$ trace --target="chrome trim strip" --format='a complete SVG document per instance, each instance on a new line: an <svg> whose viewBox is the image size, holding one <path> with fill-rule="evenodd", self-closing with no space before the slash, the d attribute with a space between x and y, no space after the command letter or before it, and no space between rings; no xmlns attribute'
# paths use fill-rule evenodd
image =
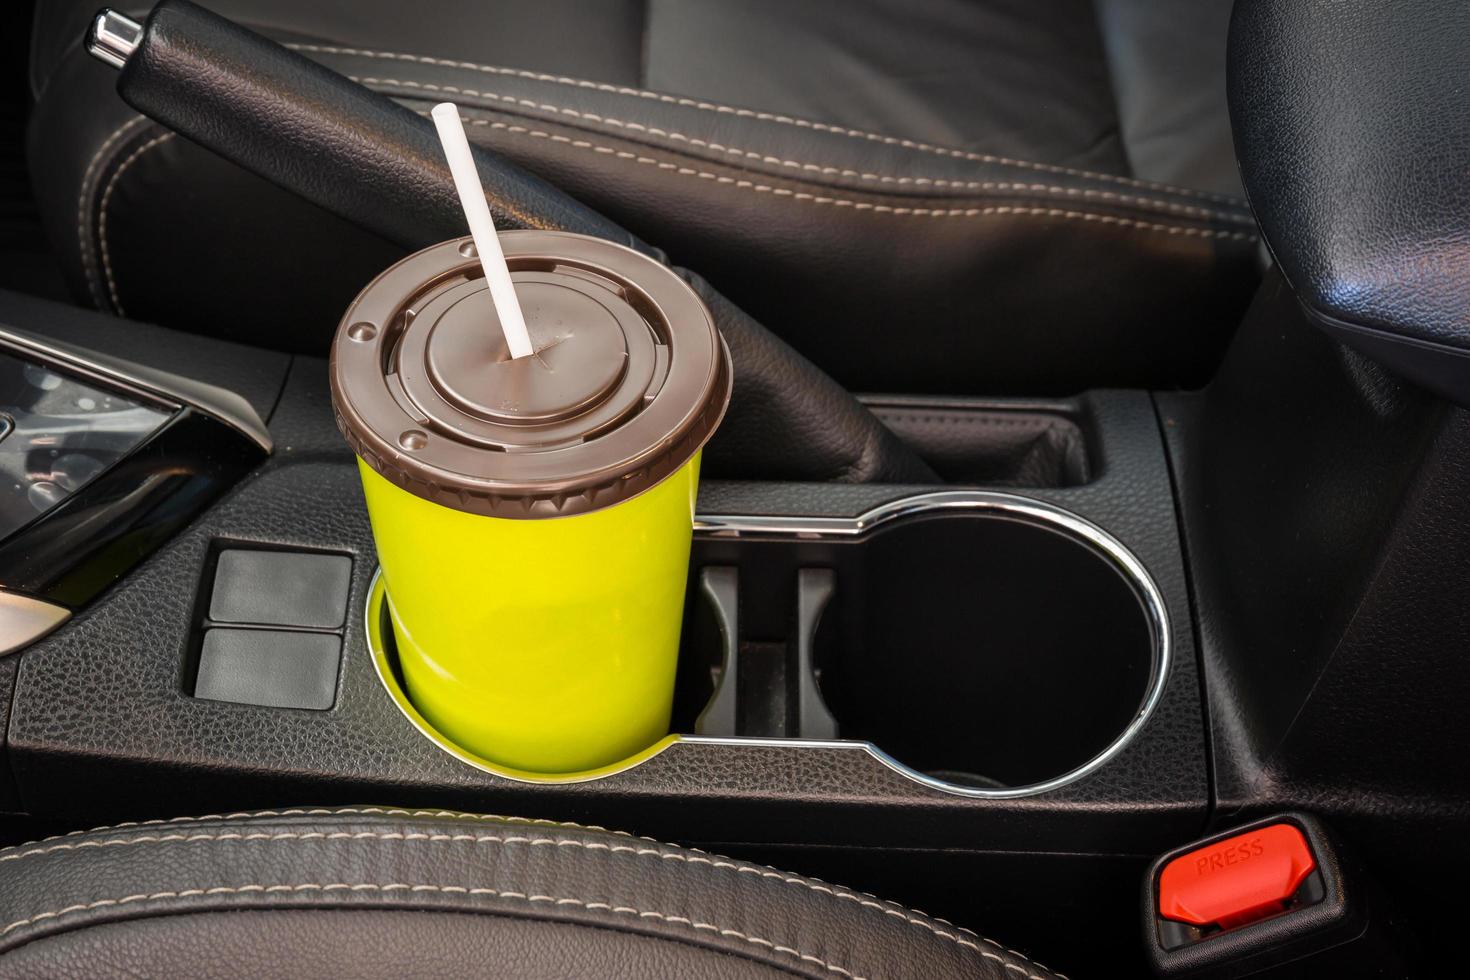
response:
<svg viewBox="0 0 1470 980"><path fill-rule="evenodd" d="M137 21L110 9L103 9L98 12L91 25L85 40L85 49L93 56L117 69L121 69L140 44L144 27Z"/></svg>
<svg viewBox="0 0 1470 980"><path fill-rule="evenodd" d="M1033 522L1062 526L1103 550L1108 557L1129 554L1125 547L1105 531L1071 512L1036 499L1005 492L970 490L953 490L922 493L897 498L879 505L855 517L699 514L695 519L695 533L709 536L738 537L770 534L822 538L850 538L860 536L883 524L916 514L949 509L992 510L1032 518Z"/></svg>
<svg viewBox="0 0 1470 980"><path fill-rule="evenodd" d="M44 339L13 327L0 325L0 347L7 347L21 354L60 366L108 386L121 387L152 401L160 401L172 407L187 406L211 416L239 433L268 454L272 452L273 441L265 424L247 400L233 391L50 339Z"/></svg>
<svg viewBox="0 0 1470 980"><path fill-rule="evenodd" d="M821 748L863 752L900 775L916 783L950 795L981 799L1008 799L1040 795L1079 780L1116 758L1136 737L1157 708L1167 684L1173 657L1171 624L1161 590L1141 562L1116 537L1064 508L1020 495L988 491L955 490L912 495L884 503L856 517L701 515L695 518L695 533L707 537L777 537L853 539L901 518L945 510L986 511L1065 533L1085 544L1116 567L1131 582L1150 623L1153 652L1149 687L1131 722L1102 751L1075 769L1047 780L1018 787L986 788L959 785L918 772L867 741L673 735L628 762L597 773L535 779L511 774L477 760L426 731L416 712L399 701L402 696L384 675L377 650L373 652L376 670L400 709L419 730L446 751L480 769L523 782L556 782L585 781L624 771L678 743L771 748ZM372 598L377 589L371 589L365 614L371 637Z"/></svg>
<svg viewBox="0 0 1470 980"><path fill-rule="evenodd" d="M72 616L71 609L26 595L0 589L0 657L20 651L63 625Z"/></svg>
<svg viewBox="0 0 1470 980"><path fill-rule="evenodd" d="M1015 494L989 491L955 490L917 494L889 501L854 517L703 515L696 517L696 533L708 537L737 537L790 536L807 539L852 539L904 517L945 510L972 510L996 512L1005 517L1065 532L1089 546L1119 569L1134 587L1150 623L1153 645L1152 670L1148 691L1131 721L1099 754L1073 770L1041 782L1003 789L962 786L926 775L898 761L870 742L844 741L717 739L700 736L681 736L681 740L741 744L770 741L780 745L858 748L905 777L941 792L975 798L1015 798L1042 794L1079 780L1112 760L1130 744L1152 715L1162 697L1172 664L1172 633L1167 608L1157 584L1140 561L1121 542L1100 527L1061 507Z"/></svg>

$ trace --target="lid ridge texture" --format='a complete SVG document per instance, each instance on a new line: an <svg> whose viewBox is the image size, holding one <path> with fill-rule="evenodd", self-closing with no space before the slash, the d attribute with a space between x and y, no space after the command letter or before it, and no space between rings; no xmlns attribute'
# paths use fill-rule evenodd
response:
<svg viewBox="0 0 1470 980"><path fill-rule="evenodd" d="M332 344L330 368L334 418L349 446L373 470L417 497L479 515L523 519L567 516L606 507L646 491L687 463L709 438L725 414L733 381L729 353L706 306L688 285L666 266L623 246L587 236L534 230L505 232L500 237L537 353L511 360L470 238L442 242L402 259L373 280L350 305Z"/></svg>

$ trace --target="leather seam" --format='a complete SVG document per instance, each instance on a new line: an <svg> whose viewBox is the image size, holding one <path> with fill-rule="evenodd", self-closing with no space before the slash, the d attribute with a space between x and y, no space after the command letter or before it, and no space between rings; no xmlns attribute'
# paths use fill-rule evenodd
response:
<svg viewBox="0 0 1470 980"><path fill-rule="evenodd" d="M169 131L152 138L135 149L123 160L110 176L100 200L97 234L102 266L113 311L119 317L126 315L120 300L116 281L112 268L107 236L108 207L111 197L120 178L144 153L174 137L176 133Z"/></svg>
<svg viewBox="0 0 1470 980"><path fill-rule="evenodd" d="M902 411L884 411L874 409L873 413L881 419L889 419L896 422L937 423L1005 428L1019 428L1052 431L1069 426L1069 424L1050 420L1040 420L974 417L962 414L931 414L915 415Z"/></svg>
<svg viewBox="0 0 1470 980"><path fill-rule="evenodd" d="M1463 358L1470 357L1470 350L1445 341L1419 337L1398 332L1392 327L1362 323L1319 309L1309 301L1298 297L1298 303L1311 319L1325 329L1349 333L1367 340L1374 340L1384 344L1410 347L1428 353Z"/></svg>
<svg viewBox="0 0 1470 980"><path fill-rule="evenodd" d="M353 806L350 807L291 808L233 812L137 821L127 821L59 834L20 844L0 848L0 862L11 859L6 852L81 836L134 828L157 827L216 821L304 816L392 816L422 818L440 818L560 827L601 832L627 837L635 836L624 831L612 830L596 825L505 815L468 813L456 811ZM638 838L660 844L652 838Z"/></svg>
<svg viewBox="0 0 1470 980"><path fill-rule="evenodd" d="M120 125L105 139L92 156L82 175L77 202L77 228L80 257L90 296L94 304L100 309L108 298L100 291L96 268L97 260L94 256L87 234L90 214L89 204L94 192L93 177L107 153L127 131L147 122L146 116L136 115Z"/></svg>
<svg viewBox="0 0 1470 980"><path fill-rule="evenodd" d="M756 193L765 193L815 204L897 216L942 217L1032 216L1084 221L1181 236L1251 242L1257 237L1247 232L1148 222L1107 214L1055 208L1000 205L960 208L938 208L895 206L809 193L687 167L595 143L504 122L461 116L468 125L486 127L566 144L577 148L657 167L662 170L713 182Z"/></svg>
<svg viewBox="0 0 1470 980"><path fill-rule="evenodd" d="M298 894L306 892L328 893L336 891L389 895L393 893L459 895L513 900L529 904L569 905L587 910L660 921L666 924L685 927L695 932L712 932L724 937L733 938L820 966L829 972L856 980L867 980L860 975L812 954L755 935L686 917L602 902L588 902L580 899L501 890L482 887L452 886L424 883L306 883L294 884L219 886L141 893L115 898L101 899L38 913L9 923L0 929L2 937L19 928L97 910L141 903L247 894ZM1040 976L1021 971L1030 980L1046 980Z"/></svg>
<svg viewBox="0 0 1470 980"><path fill-rule="evenodd" d="M152 826L163 827L216 821L304 816L394 816L417 818L449 818L461 820L560 827L606 833L672 848L679 847L647 836L636 836L623 831L572 822L503 815L467 813L458 811L412 809L358 806L256 810L118 823L70 832L0 849L0 863L7 859L6 852L92 834ZM885 900L869 892L833 886L836 895L857 900L866 899L887 913L890 909L923 917L946 926L1026 960L1025 955L941 917ZM762 870L778 875L783 873L769 866L739 864L735 867L750 867L753 872ZM827 882L808 876L793 876L826 887ZM684 850L707 856L709 852L685 846Z"/></svg>
<svg viewBox="0 0 1470 980"><path fill-rule="evenodd" d="M628 854L636 858L656 857L660 860L709 866L712 870L728 870L771 878L840 900L851 901L864 908L872 908L923 929L935 936L1003 963L1004 959L957 934L950 933L900 908L890 908L879 902L772 869L715 859L709 856L561 838L462 834L435 834L419 832L333 831L236 832L216 834L169 834L72 843L60 843L0 856L0 863L54 853L114 847L145 846L173 843L198 843L338 841L372 840L405 842L495 844L507 847L521 845L532 847L570 847L585 851L603 851L609 854ZM977 934L964 930L987 944L1043 969L1023 954Z"/></svg>
<svg viewBox="0 0 1470 980"><path fill-rule="evenodd" d="M646 90L524 70L394 52L316 44L288 43L286 47L299 52L329 54L406 62L464 69L496 75L516 77L631 96L723 114L826 132L947 157L1080 177L1238 206L1241 200L1231 196L1121 176L962 150L798 118L680 97Z"/></svg>
<svg viewBox="0 0 1470 980"><path fill-rule="evenodd" d="M976 208L932 208L885 205L809 193L690 168L587 141L507 123L463 116L465 123L565 144L581 149L706 180L759 194L764 193L823 206L843 207L893 216L939 217L1046 217L1105 224L1142 231L1154 231L1179 236L1250 242L1257 240L1256 235L1243 232L1146 222L1112 215L1055 208L1004 206L988 206ZM106 235L107 211L113 191L123 174L146 152L177 135L171 131L157 136L135 149L112 173L104 189L99 206L97 233L102 269L113 311L118 316L125 316L112 264ZM89 271L89 285L95 292L96 284ZM140 116L125 127L145 118Z"/></svg>
<svg viewBox="0 0 1470 980"><path fill-rule="evenodd" d="M60 834L0 849L0 863L7 859L6 852L92 834L154 826L161 827L217 821L305 816L395 816L417 818L451 818L460 820L560 827L606 833L672 848L679 847L650 837L633 835L625 831L608 829L602 826L516 816L468 813L457 811L412 809L358 806L256 810L118 823ZM845 893L857 896L935 921L1003 949L1000 944L940 917L884 900L873 894L852 889L842 889ZM709 852L690 847L682 847L687 851L708 856ZM751 867L781 874L777 869L752 864ZM826 885L822 880L802 875L804 880ZM1014 950L1005 950L1025 959L1024 955Z"/></svg>
<svg viewBox="0 0 1470 980"><path fill-rule="evenodd" d="M809 173L845 177L880 183L1022 193L1028 192L1075 198L1094 199L1115 205L1160 209L1187 217L1253 226L1253 221L1247 214L1234 214L1161 200L1084 188L1072 188L1043 184L1028 184L998 181L969 181L893 176L813 164L712 142L675 131L503 94L453 86L388 78L348 76L351 80L367 86L410 89L482 98L571 117L585 123L592 123L661 138L699 148Z"/></svg>

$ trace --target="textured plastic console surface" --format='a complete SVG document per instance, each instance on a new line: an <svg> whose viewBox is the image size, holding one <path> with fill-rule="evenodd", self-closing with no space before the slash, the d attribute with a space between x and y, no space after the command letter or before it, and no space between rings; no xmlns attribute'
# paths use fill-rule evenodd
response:
<svg viewBox="0 0 1470 980"><path fill-rule="evenodd" d="M361 613L376 561L356 471L331 422L324 363L298 359L272 423L277 455L203 517L63 630L23 653L9 733L10 756L23 802L31 812L94 821L282 804L384 801L583 819L688 840L911 846L920 827L924 846L1149 854L1198 833L1203 828L1207 791L1200 692L1169 479L1154 411L1144 394L1105 394L1090 400L1101 474L1090 485L1035 493L1103 526L1133 550L1156 578L1170 610L1175 657L1162 702L1145 730L1118 758L1077 783L1038 797L1009 800L968 799L918 785L862 752L823 748L679 743L631 770L593 782L553 785L515 783L474 769L440 750L411 727L383 690L366 650ZM214 542L331 552L353 556L350 606L337 701L329 711L297 711L193 699L185 693L186 650L200 575ZM701 512L855 515L883 501L932 487L710 483L702 490ZM1066 717L1039 715L1036 726L1067 725Z"/></svg>

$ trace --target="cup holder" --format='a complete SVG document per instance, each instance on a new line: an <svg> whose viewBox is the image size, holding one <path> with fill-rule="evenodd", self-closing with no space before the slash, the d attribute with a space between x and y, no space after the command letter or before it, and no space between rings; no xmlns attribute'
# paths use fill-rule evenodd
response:
<svg viewBox="0 0 1470 980"><path fill-rule="evenodd" d="M984 789L1032 786L1072 773L1103 753L1141 713L1156 674L1158 635L1144 596L1115 558L1069 530L1026 516L976 510L925 514L882 527L869 536L818 630L815 644L819 686L843 738L869 741L898 762L944 782Z"/></svg>
<svg viewBox="0 0 1470 980"><path fill-rule="evenodd" d="M402 713L422 734L465 763L510 779L534 782L578 782L623 772L682 742L725 746L770 745L864 752L907 778L947 793L976 797L1020 797L1044 792L1091 773L1123 749L1146 723L1161 697L1170 666L1169 622L1159 590L1138 559L1106 532L1067 511L1033 499L986 491L947 491L896 500L856 518L704 517L697 527L671 734L624 761L597 771L549 776L508 770L455 747L413 708L400 678L380 580L375 580L366 609L367 642L381 682Z"/></svg>
<svg viewBox="0 0 1470 980"><path fill-rule="evenodd" d="M1167 611L1157 586L1138 559L1107 532L1072 513L1030 497L987 491L947 491L901 498L855 518L713 517L704 520L695 559L704 566L703 597L716 606L725 639L724 667L685 652L690 675L716 676L710 706L724 706L725 730L696 729L700 734L858 747L908 777L945 792L977 797L1016 797L1038 794L1083 777L1119 753L1146 723L1163 694L1172 656ZM756 728L747 693L785 705L785 724ZM773 657L785 673L762 684L748 683L750 668ZM721 573L725 588L711 588L711 573Z"/></svg>

